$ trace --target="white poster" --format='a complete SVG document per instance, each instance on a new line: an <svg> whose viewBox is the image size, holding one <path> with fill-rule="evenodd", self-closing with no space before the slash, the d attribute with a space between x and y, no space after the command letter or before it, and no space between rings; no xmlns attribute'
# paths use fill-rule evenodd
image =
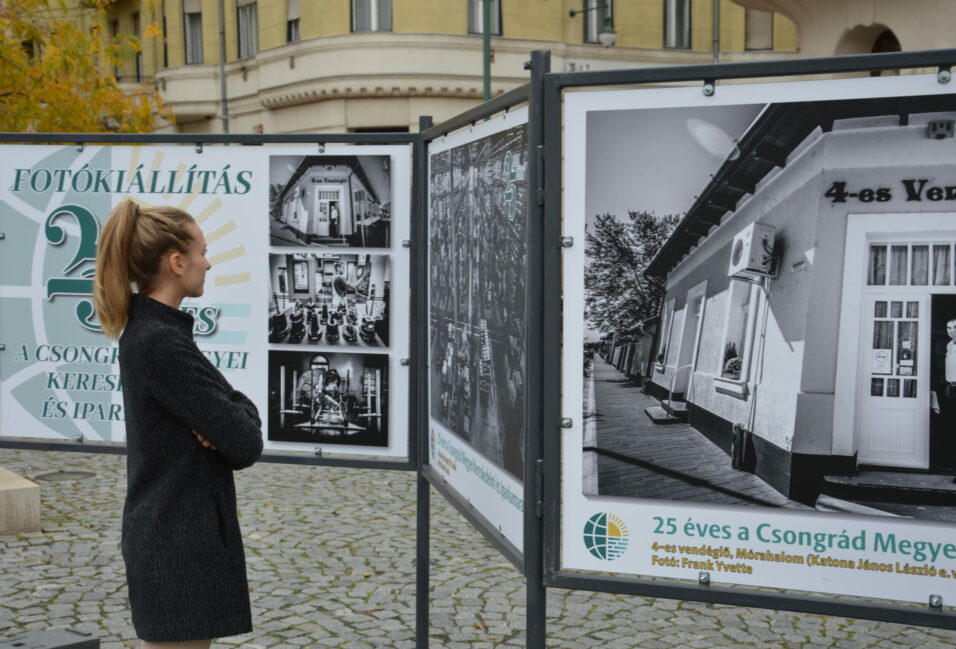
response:
<svg viewBox="0 0 956 649"><path fill-rule="evenodd" d="M576 244L564 252L562 415L574 423L562 434L561 568L691 580L773 587L921 602L939 594L945 607L956 603L956 396L945 369L956 338L956 99L934 74L812 82L720 85L710 98L697 87L568 93L564 101L564 231Z"/></svg>
<svg viewBox="0 0 956 649"><path fill-rule="evenodd" d="M527 256L526 202L527 176L527 109L519 109L431 143L429 150L429 427L430 465L513 545L522 551L525 439Z"/></svg>
<svg viewBox="0 0 956 649"><path fill-rule="evenodd" d="M205 234L211 266L202 298L185 301L181 308L195 316L194 336L201 350L235 387L248 395L260 410L266 449L402 457L407 455L408 378L400 359L408 357L409 251L400 244L409 236L410 164L408 146L328 147L318 156L313 147L163 146L4 146L0 160L0 209L5 237L0 243L0 344L0 436L115 443L124 441L123 409L116 346L99 331L91 299L97 237L112 207L127 196L144 206L171 205L191 213ZM320 225L319 211L329 218Z"/></svg>

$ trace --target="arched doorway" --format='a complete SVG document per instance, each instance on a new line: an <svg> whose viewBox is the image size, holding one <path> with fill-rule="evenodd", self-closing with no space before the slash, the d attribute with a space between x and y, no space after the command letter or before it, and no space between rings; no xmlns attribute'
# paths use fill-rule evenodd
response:
<svg viewBox="0 0 956 649"><path fill-rule="evenodd" d="M843 55L894 52L901 52L901 45L893 31L883 24L873 24L871 25L859 25L845 32L838 43L835 54ZM898 71L881 71L875 70L870 72L870 76L893 75L898 74Z"/></svg>

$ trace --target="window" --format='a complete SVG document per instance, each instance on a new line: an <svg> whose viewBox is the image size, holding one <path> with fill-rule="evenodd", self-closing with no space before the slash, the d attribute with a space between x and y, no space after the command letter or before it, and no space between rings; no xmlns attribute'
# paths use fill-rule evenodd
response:
<svg viewBox="0 0 956 649"><path fill-rule="evenodd" d="M238 56L240 59L253 57L257 54L258 50L257 4L256 0L238 0L237 12L238 18Z"/></svg>
<svg viewBox="0 0 956 649"><path fill-rule="evenodd" d="M587 10L584 13L584 41L587 43L599 43L598 34L604 29L605 25L611 20L612 12L612 0L587 0L585 6Z"/></svg>
<svg viewBox="0 0 956 649"><path fill-rule="evenodd" d="M35 59L37 57L39 48L37 46L37 41L33 39L30 39L22 41L21 45L26 56L31 60Z"/></svg>
<svg viewBox="0 0 956 649"><path fill-rule="evenodd" d="M184 0L184 29L185 51L185 63L188 65L203 64L203 58L202 22L201 17L201 0Z"/></svg>
<svg viewBox="0 0 956 649"><path fill-rule="evenodd" d="M164 37L162 40L163 42L163 68L169 68L168 55L168 39ZM162 25L163 35L167 34L167 25L166 16L163 14Z"/></svg>
<svg viewBox="0 0 956 649"><path fill-rule="evenodd" d="M867 286L952 286L955 275L953 265L956 258L953 254L953 244L945 241L930 244L924 243L876 243L869 246L867 269Z"/></svg>
<svg viewBox="0 0 956 649"><path fill-rule="evenodd" d="M392 5L391 0L352 0L352 32L377 31L392 31Z"/></svg>
<svg viewBox="0 0 956 649"><path fill-rule="evenodd" d="M483 0L468 0L468 31L472 34L483 34ZM494 35L501 35L501 5L500 0L489 0L490 4L490 13L491 17L490 26L490 33Z"/></svg>
<svg viewBox="0 0 956 649"><path fill-rule="evenodd" d="M110 26L110 33L111 41L115 41L119 34L119 24L118 20L113 20L109 22ZM121 79L120 69L118 65L114 65L112 69L113 75L118 81Z"/></svg>
<svg viewBox="0 0 956 649"><path fill-rule="evenodd" d="M136 82L143 82L143 65L142 42L142 36L140 30L140 16L139 12L132 13L133 31L133 35L138 39L140 39L140 48L136 51L134 60L135 70L135 78Z"/></svg>
<svg viewBox="0 0 956 649"><path fill-rule="evenodd" d="M288 0L287 5L287 42L296 42L301 39L300 28L300 0Z"/></svg>
<svg viewBox="0 0 956 649"><path fill-rule="evenodd" d="M721 364L721 376L728 379L744 381L748 380L751 345L751 333L753 329L754 311L754 302L753 295L756 287L751 283L739 280L731 280L728 317Z"/></svg>
<svg viewBox="0 0 956 649"><path fill-rule="evenodd" d="M773 13L768 11L746 9L745 20L745 50L769 50L773 49Z"/></svg>
<svg viewBox="0 0 956 649"><path fill-rule="evenodd" d="M664 366L668 353L669 345L673 323L673 316L676 301L673 299L668 302L662 315L658 353L655 360L658 365Z"/></svg>
<svg viewBox="0 0 956 649"><path fill-rule="evenodd" d="M691 0L664 0L664 48L691 49Z"/></svg>

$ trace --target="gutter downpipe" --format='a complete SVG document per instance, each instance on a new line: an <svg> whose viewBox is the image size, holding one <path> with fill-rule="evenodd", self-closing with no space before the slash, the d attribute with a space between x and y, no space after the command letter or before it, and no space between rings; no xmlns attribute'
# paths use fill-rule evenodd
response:
<svg viewBox="0 0 956 649"><path fill-rule="evenodd" d="M229 134L229 120L225 68L226 50L223 0L218 0L218 17L219 39L219 67L220 89L221 116L223 133Z"/></svg>

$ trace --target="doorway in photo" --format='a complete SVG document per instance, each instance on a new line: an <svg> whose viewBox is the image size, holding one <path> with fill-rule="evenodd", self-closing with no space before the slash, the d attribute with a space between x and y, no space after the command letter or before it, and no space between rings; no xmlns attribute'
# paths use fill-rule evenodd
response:
<svg viewBox="0 0 956 649"><path fill-rule="evenodd" d="M929 458L930 468L935 471L956 473L956 384L956 314L956 294L940 295L931 296L930 335L931 362L930 373L935 395L931 395L931 407L929 433Z"/></svg>

